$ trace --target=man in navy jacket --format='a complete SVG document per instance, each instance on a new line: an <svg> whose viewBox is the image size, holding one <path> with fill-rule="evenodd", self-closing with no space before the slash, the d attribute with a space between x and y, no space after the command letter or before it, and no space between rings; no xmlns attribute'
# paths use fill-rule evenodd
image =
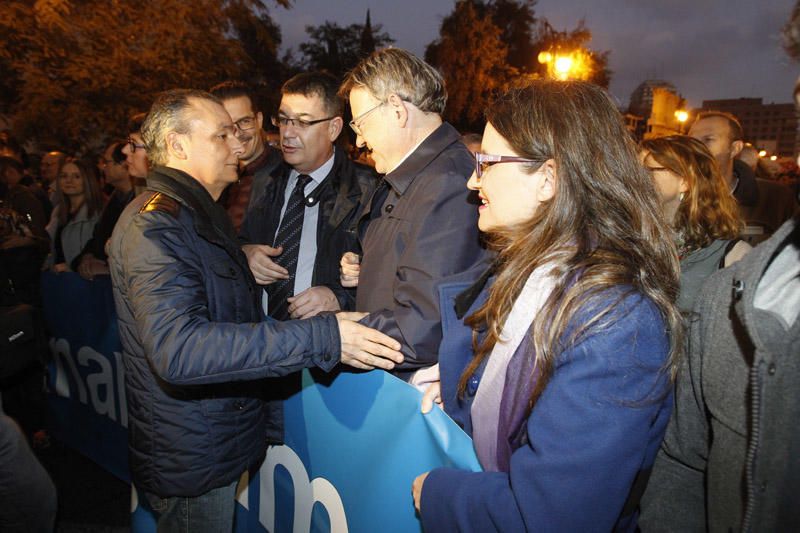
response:
<svg viewBox="0 0 800 533"><path fill-rule="evenodd" d="M224 188L237 179L237 163L243 147L233 133L232 120L218 99L203 91L173 90L158 96L141 130L153 168L148 177L148 190L131 202L119 219L110 244L110 265L124 355L129 423L130 467L134 483L142 490L157 516L159 529L196 531L231 530L233 522L235 485L242 473L263 458L267 444L282 442L281 403L266 403L262 397L280 387L276 378L309 366L329 370L340 362L360 368L392 368L401 359L398 342L350 320L359 316L339 314L283 323L264 322L257 287L224 209L216 201Z"/></svg>

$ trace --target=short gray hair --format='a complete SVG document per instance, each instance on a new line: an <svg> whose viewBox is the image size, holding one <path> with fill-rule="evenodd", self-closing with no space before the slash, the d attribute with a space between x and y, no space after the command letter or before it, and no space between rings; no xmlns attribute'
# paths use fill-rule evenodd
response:
<svg viewBox="0 0 800 533"><path fill-rule="evenodd" d="M208 100L222 105L219 99L206 91L191 89L174 89L160 93L156 98L141 127L141 134L146 148L149 161L155 165L165 165L167 161L167 134L172 131L183 134L190 133L190 121L185 112L191 105L189 99L194 98Z"/></svg>
<svg viewBox="0 0 800 533"><path fill-rule="evenodd" d="M374 52L364 59L346 75L339 93L345 100L353 89L363 87L378 99L385 102L392 93L396 94L403 100L411 103L424 112L436 113L441 115L444 111L447 99L445 83L440 73L432 66L408 51L397 48L387 48Z"/></svg>

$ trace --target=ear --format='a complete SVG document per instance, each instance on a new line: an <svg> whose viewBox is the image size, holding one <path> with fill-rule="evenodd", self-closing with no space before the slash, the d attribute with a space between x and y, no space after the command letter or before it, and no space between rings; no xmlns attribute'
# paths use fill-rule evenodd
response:
<svg viewBox="0 0 800 533"><path fill-rule="evenodd" d="M329 121L328 128L329 140L334 143L339 136L343 128L343 120L341 116L337 116Z"/></svg>
<svg viewBox="0 0 800 533"><path fill-rule="evenodd" d="M735 140L731 145L731 159L737 157L742 150L744 146L744 142L741 140Z"/></svg>
<svg viewBox="0 0 800 533"><path fill-rule="evenodd" d="M536 191L538 202L545 202L550 200L555 196L557 185L557 168L554 159L548 159L540 168L538 172L542 173L543 179L541 179L537 192Z"/></svg>
<svg viewBox="0 0 800 533"><path fill-rule="evenodd" d="M689 187L688 182L685 178L681 178L679 186L679 191L680 193L684 193L688 192Z"/></svg>
<svg viewBox="0 0 800 533"><path fill-rule="evenodd" d="M183 160L187 160L187 155L184 144L186 139L185 136L173 131L167 134L166 139L166 147L169 156L176 159Z"/></svg>
<svg viewBox="0 0 800 533"><path fill-rule="evenodd" d="M260 111L255 114L257 125L257 130L261 132L263 125L263 115Z"/></svg>
<svg viewBox="0 0 800 533"><path fill-rule="evenodd" d="M396 94L390 94L387 100L391 113L390 117L397 122L400 127L405 127L409 117L408 108L407 110L406 103Z"/></svg>

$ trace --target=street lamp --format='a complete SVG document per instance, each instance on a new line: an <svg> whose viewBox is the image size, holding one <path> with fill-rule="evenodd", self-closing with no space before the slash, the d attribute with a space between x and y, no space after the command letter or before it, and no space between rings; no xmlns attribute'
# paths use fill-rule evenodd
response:
<svg viewBox="0 0 800 533"><path fill-rule="evenodd" d="M573 59L569 56L563 56L557 55L554 64L554 71L558 79L564 80L568 79L571 70L573 66Z"/></svg>

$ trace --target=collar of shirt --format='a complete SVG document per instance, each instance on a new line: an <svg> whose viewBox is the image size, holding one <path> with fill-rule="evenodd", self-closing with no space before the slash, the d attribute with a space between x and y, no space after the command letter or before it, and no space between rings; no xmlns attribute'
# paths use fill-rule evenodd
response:
<svg viewBox="0 0 800 533"><path fill-rule="evenodd" d="M313 179L306 187L313 186L312 190L323 182L333 168L335 156L335 149L330 158L317 169L307 174ZM300 173L294 169L291 170L287 184L287 190L292 190Z"/></svg>

